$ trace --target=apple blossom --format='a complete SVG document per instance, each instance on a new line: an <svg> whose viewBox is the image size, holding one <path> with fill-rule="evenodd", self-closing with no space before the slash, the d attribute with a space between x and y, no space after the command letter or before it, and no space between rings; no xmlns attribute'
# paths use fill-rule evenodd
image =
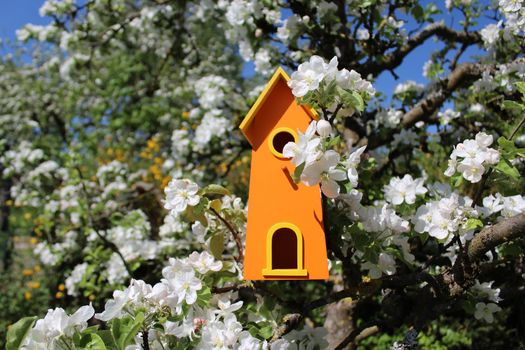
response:
<svg viewBox="0 0 525 350"><path fill-rule="evenodd" d="M200 200L200 196L196 194L198 193L198 185L187 179L174 179L169 182L168 186L164 190L166 194L166 201L164 205L165 209L171 210L172 214L176 215L178 213L183 212L188 206L194 206L198 204Z"/></svg>

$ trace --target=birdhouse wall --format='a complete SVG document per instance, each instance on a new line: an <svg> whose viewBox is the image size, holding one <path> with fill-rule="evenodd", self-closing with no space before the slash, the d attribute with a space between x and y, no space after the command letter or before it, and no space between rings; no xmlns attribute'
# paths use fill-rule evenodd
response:
<svg viewBox="0 0 525 350"><path fill-rule="evenodd" d="M248 206L248 216L244 270L244 278L250 280L273 279L328 279L326 247L323 225L321 198L319 186L308 187L302 184L295 184L292 177L295 167L290 160L277 157L270 151L269 140L274 129L284 127L304 132L311 121L309 114L295 102L292 93L282 78L275 86L260 109L246 132L251 141L253 148L252 154ZM289 223L298 227L300 231L302 242L303 267L307 272L307 276L263 276L263 269L268 268L267 256L269 228L278 223ZM279 249L277 254L287 254L287 250ZM290 256L294 256L298 252L289 251Z"/></svg>

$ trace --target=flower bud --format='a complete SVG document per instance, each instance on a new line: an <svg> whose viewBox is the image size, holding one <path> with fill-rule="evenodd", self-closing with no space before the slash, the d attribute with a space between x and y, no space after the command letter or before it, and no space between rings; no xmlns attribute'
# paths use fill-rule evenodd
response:
<svg viewBox="0 0 525 350"><path fill-rule="evenodd" d="M325 120L321 120L317 122L317 127L316 125L317 133L322 137L327 137L331 134L332 130L331 126L329 122Z"/></svg>

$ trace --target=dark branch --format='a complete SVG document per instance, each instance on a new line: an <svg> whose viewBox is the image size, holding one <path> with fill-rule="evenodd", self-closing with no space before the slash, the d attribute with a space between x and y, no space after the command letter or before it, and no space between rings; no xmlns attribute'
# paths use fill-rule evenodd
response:
<svg viewBox="0 0 525 350"><path fill-rule="evenodd" d="M491 249L499 245L517 238L525 237L525 212L522 213L491 226L484 229L472 239L468 247L467 252L469 259L474 261L479 259L484 256L485 253Z"/></svg>
<svg viewBox="0 0 525 350"><path fill-rule="evenodd" d="M372 73L375 77L384 70L392 70L401 65L407 55L417 47L421 45L429 38L435 35L446 41L453 41L469 45L481 42L481 37L479 33L475 32L468 32L456 31L450 28L443 23L441 22L431 24L416 34L411 38L402 46L394 52L387 55L380 61L369 61L364 64L360 73L365 76Z"/></svg>

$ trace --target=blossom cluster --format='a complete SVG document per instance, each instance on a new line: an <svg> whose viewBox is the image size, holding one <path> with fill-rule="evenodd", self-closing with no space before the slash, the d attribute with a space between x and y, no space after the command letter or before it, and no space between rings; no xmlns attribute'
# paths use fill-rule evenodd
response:
<svg viewBox="0 0 525 350"><path fill-rule="evenodd" d="M25 340L25 348L69 348L73 346L74 336L82 333L87 327L87 323L94 315L96 319L106 322L127 317L138 318L140 313L142 322L141 330L135 338L135 343L128 345L127 349L141 349L145 340L144 332L148 332L148 342L155 348L170 348L174 342L185 342L188 346L191 342L196 349L221 349L225 348L244 349L285 349L294 346L322 347L328 345L324 339L326 332L323 328L313 328L307 327L302 330L292 332L282 338L271 343L253 336L239 322L235 313L242 308L243 301L237 300L237 293L231 291L211 296L204 282L219 272L228 268L220 261L216 260L207 252L193 252L189 257L181 259L172 258L162 271L163 279L153 286L141 280L133 279L127 289L114 291L113 298L107 301L103 312L94 314L92 305L82 307L69 317L61 308L50 310L44 318L37 321Z"/></svg>
<svg viewBox="0 0 525 350"><path fill-rule="evenodd" d="M391 252L385 251L388 247L393 246L401 250L401 254L408 263L414 261L414 256L410 253L410 249L407 236L403 236L403 233L408 233L410 229L410 225L408 221L402 217L387 203L382 202L369 206L361 204L363 197L363 193L353 188L349 193L341 195L341 199L348 205L350 218L361 225L363 230L370 239L374 241L374 247L380 250L375 250L376 260L372 261L366 258L364 250L356 250L356 257L366 260L361 266L362 270L366 270L369 277L374 278L379 278L383 274L391 275L396 272L396 262Z"/></svg>
<svg viewBox="0 0 525 350"><path fill-rule="evenodd" d="M479 182L486 170L487 166L498 164L500 157L499 152L495 149L489 147L493 141L492 135L488 135L484 132L480 132L475 137L475 139L470 139L458 144L450 155L450 159L448 163L448 167L445 172L445 176L453 176L456 172L460 172L465 179L473 183ZM457 158L463 158L460 160Z"/></svg>
<svg viewBox="0 0 525 350"><path fill-rule="evenodd" d="M360 74L353 70L349 71L346 69L338 70L338 61L337 57L333 57L328 64L322 57L316 56L312 56L308 61L300 64L297 70L291 75L291 79L288 83L294 95L299 98L303 97L309 92L317 90L322 83L328 84L334 81L341 89L363 93L368 96L374 96L375 90L370 82L362 78Z"/></svg>
<svg viewBox="0 0 525 350"><path fill-rule="evenodd" d="M521 35L525 30L525 5L523 1L519 0L500 0L497 2L497 6L505 19L495 24L495 23L489 24L480 31L485 47L490 50L493 50L501 37L507 41L511 39L513 35Z"/></svg>
<svg viewBox="0 0 525 350"><path fill-rule="evenodd" d="M459 231L469 218L477 218L478 212L472 208L472 199L466 196L461 196L456 192L452 192L449 187L440 184L436 184L433 191L436 197L441 197L438 199L432 200L418 207L412 219L414 226L414 230L419 233L426 232L431 236L441 240L447 239L450 235ZM462 232L467 235L468 229Z"/></svg>
<svg viewBox="0 0 525 350"><path fill-rule="evenodd" d="M485 301L476 302L475 308L474 317L479 320L483 320L488 323L492 323L494 320L494 313L501 311L502 309L497 305L502 299L500 296L501 289L492 287L494 281L481 283L476 279L476 284L470 289L481 299Z"/></svg>
<svg viewBox="0 0 525 350"><path fill-rule="evenodd" d="M500 214L497 218L498 221L515 216L525 211L525 196L522 195L504 196L499 193L495 193L497 194L492 194L483 198L482 202L483 206L476 206L476 208L480 213L482 217L487 218L492 216L496 214Z"/></svg>
<svg viewBox="0 0 525 350"><path fill-rule="evenodd" d="M317 121L312 121L304 133L299 131L298 142L288 142L283 149L283 156L290 158L292 163L297 167L303 168L299 179L308 186L313 186L320 183L323 194L330 198L336 198L340 192L340 187L339 183L348 180L353 187L357 187L358 179L357 168L360 162L360 157L365 149L365 145L349 154L346 160L342 160L340 155L336 151L326 148L327 139L332 135L332 128L329 122L325 120Z"/></svg>

